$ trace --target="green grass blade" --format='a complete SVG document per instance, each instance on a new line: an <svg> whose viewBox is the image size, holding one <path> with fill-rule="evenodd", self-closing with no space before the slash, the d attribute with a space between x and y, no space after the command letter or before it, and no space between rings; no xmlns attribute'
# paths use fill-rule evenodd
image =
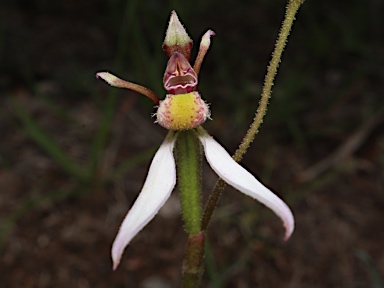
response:
<svg viewBox="0 0 384 288"><path fill-rule="evenodd" d="M95 175L99 166L99 161L104 150L109 132L109 128L114 115L117 99L117 88L110 88L112 89L107 99L103 110L101 123L93 142L91 150L91 157L90 161L89 174L93 176ZM115 69L117 73L120 71L123 66L125 56L129 50L128 47L129 42L128 37L131 33L132 29L135 29L135 13L137 10L137 0L133 1L128 1L126 7L121 27L120 32L117 56L115 62Z"/></svg>
<svg viewBox="0 0 384 288"><path fill-rule="evenodd" d="M56 143L30 116L20 105L14 102L13 108L16 116L20 121L29 137L51 157L52 157L62 169L70 175L80 180L86 180L87 176L84 170L59 147Z"/></svg>

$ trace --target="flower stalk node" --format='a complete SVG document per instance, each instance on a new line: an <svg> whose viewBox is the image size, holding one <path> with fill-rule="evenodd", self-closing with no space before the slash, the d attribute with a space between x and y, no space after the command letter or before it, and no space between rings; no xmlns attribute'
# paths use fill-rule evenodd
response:
<svg viewBox="0 0 384 288"><path fill-rule="evenodd" d="M204 244L205 238L204 232L200 232L194 235L189 235L186 249L187 253L185 255L182 268L183 282L183 287L198 287L203 271L204 248Z"/></svg>

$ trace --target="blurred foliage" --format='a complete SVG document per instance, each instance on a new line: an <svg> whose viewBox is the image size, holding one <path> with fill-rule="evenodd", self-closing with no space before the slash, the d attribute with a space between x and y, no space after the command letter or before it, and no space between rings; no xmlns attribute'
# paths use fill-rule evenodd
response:
<svg viewBox="0 0 384 288"><path fill-rule="evenodd" d="M200 88L202 95L212 106L213 121L206 124L215 134L221 134L222 140L241 139L256 110L264 75L284 11L285 1L244 1L240 3L224 0L219 3L213 0L201 2L116 0L110 1L95 1L91 3L35 1L20 1L2 1L0 29L1 89L5 91L16 86L24 85L46 104L51 113L71 125L77 124L58 102L73 105L90 97L98 106L101 112L101 121L91 143L87 172L77 164L27 111L14 100L13 111L30 138L45 151L70 175L82 181L93 181L98 173L100 160L109 137L109 128L121 95L127 92L109 88L109 94L103 95L99 91L103 84L93 78L94 72L102 70L110 70L126 79L148 86L160 95L164 94L162 79L166 58L161 48L164 33L170 10L175 9L198 46L201 35L209 28L217 32L200 74ZM356 125L362 118L374 113L376 107L382 105L381 93L375 92L375 85L384 81L382 66L384 59L380 51L383 44L383 3L374 0L364 1L306 1L301 10L285 53L272 98L264 129L271 130L277 139L291 139L297 148L313 152L310 148L312 143L330 136L338 138L337 134ZM347 101L354 101L355 119L334 125L331 115ZM60 89L55 100L39 91L40 82L53 81ZM137 109L148 111L152 104L142 96ZM52 17L57 19L57 27L47 26ZM76 15L68 14L73 8L76 4ZM312 128L322 123L324 128L320 130ZM130 166L128 158L122 167ZM360 95L351 95L357 88Z"/></svg>
<svg viewBox="0 0 384 288"><path fill-rule="evenodd" d="M39 115L34 114L15 96L8 96L13 99L10 107L1 107L1 112L10 113L14 121L0 123L0 129L20 129L76 183L71 189L60 191L49 196L52 201L60 200L92 190L95 181L104 188L117 175L122 175L150 158L156 147L151 147L136 155L123 160L104 175L100 176L100 160L110 139L110 125L124 98L133 97L132 93L107 87L93 76L97 71L110 70L125 79L146 86L163 96L162 78L167 59L161 48L167 21L171 10L175 9L195 43L194 56L201 36L208 29L213 29L216 33L201 70L199 88L203 98L211 105L213 121L206 123L207 128L233 151L245 132L256 110L265 72L282 19L286 2L282 0L236 1L223 0L191 1L128 0L88 1L2 0L0 6L0 96L11 94L21 88L30 91L33 98L44 106L51 116L70 128L82 129L69 111L86 101L91 101L99 110L100 116L96 131L83 131L90 136L85 142L89 153L87 159L75 159L57 140L60 131L51 131L40 122ZM360 123L371 116L383 106L384 56L382 49L384 42L384 1L332 0L318 1L306 0L299 13L276 80L268 113L259 136L267 138L262 144L282 143L312 160L332 148L349 134ZM207 271L213 287L222 287L232 271L241 266L248 256L246 247L238 261L222 270L230 271L223 276L219 273L211 255L207 255ZM38 198L31 192L31 197L3 222L3 230L8 232L13 223L30 209L47 202L46 194ZM144 115L151 115L152 103L143 97L138 97L133 107ZM241 229L248 240L256 237L246 228L249 222L255 223L254 215L250 209L241 220ZM0 169L12 166L12 156L0 145ZM272 178L277 156L272 153L267 156L267 167L264 172L267 179ZM52 93L41 87L53 82L57 90ZM301 187L295 199L313 188ZM374 270L371 274L373 283L381 283ZM222 219L232 225L230 217L224 215ZM368 266L367 258L361 254L360 259ZM309 186L322 185L323 178ZM336 178L332 171L326 177ZM293 184L285 189L293 191Z"/></svg>

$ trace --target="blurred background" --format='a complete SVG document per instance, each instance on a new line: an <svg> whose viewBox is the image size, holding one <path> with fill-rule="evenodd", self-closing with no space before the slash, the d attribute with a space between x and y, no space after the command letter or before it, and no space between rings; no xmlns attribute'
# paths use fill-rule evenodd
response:
<svg viewBox="0 0 384 288"><path fill-rule="evenodd" d="M110 71L124 79L146 86L163 96L162 79L167 59L161 47L170 12L175 9L195 43L194 56L201 36L209 28L216 32L199 77L199 89L203 98L211 104L212 119L203 126L232 153L240 142L256 111L266 70L287 2L280 0L234 1L223 0L189 1L128 0L90 1L2 0L0 7L0 287L133 287L156 288L179 287L181 263L186 240L179 214L178 197L176 191L156 218L131 242L116 273L111 270L110 248L122 219L140 191L151 159L167 132L150 117L155 112L151 100L130 91L110 87L94 77L97 71ZM280 196L291 206L296 218L296 231L288 242L284 242L280 220L265 207L230 188L224 191L207 235L206 264L202 287L384 287L384 169L383 101L384 65L384 1L328 0L321 1L307 0L299 12L276 81L265 121L242 164ZM204 201L218 178L205 164L204 173Z"/></svg>

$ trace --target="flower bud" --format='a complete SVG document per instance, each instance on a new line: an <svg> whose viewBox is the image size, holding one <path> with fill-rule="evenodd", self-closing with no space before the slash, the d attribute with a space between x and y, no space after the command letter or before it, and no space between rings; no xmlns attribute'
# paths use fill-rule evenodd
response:
<svg viewBox="0 0 384 288"><path fill-rule="evenodd" d="M175 11L172 11L171 16L163 45L163 49L167 54L170 58L175 52L179 52L183 54L185 58L189 61L191 53L192 45L193 41L191 39L188 35L185 29L179 20L177 15Z"/></svg>

